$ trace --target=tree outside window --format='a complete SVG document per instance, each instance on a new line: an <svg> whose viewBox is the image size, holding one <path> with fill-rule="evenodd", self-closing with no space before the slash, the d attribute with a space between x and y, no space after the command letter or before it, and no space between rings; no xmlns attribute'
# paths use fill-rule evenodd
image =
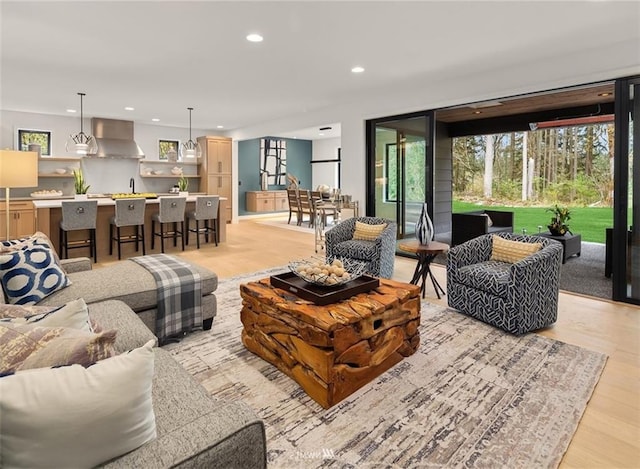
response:
<svg viewBox="0 0 640 469"><path fill-rule="evenodd" d="M29 144L38 144L41 148L41 155L51 155L51 131L20 129L18 131L18 146L20 151L28 151L29 147Z"/></svg>
<svg viewBox="0 0 640 469"><path fill-rule="evenodd" d="M168 156L170 152L175 152L175 156L178 154L179 146L179 140L167 140L159 139L159 160L168 160L169 158Z"/></svg>

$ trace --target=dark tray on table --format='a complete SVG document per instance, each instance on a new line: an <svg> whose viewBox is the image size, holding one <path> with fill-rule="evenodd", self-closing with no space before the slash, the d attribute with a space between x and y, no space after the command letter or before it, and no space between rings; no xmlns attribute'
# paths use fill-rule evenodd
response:
<svg viewBox="0 0 640 469"><path fill-rule="evenodd" d="M379 279L365 275L356 278L342 285L334 286L321 286L310 283L291 272L270 276L270 281L271 285L294 294L301 298L312 302L318 305L325 305L347 299L357 294L367 292L379 286Z"/></svg>

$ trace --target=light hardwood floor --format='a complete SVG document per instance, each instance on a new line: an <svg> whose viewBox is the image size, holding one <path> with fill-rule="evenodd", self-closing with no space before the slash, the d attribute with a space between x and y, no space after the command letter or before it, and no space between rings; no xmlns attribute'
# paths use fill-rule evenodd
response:
<svg viewBox="0 0 640 469"><path fill-rule="evenodd" d="M572 441L561 464L562 468L640 468L640 308L622 303L617 303L561 292L558 322L554 326L539 333L545 336L607 354L609 358L603 373ZM196 250L194 241L184 253L172 247L170 252L211 269L222 279L275 266L286 265L288 261L315 255L313 234L265 225L255 221L242 221L237 224L227 225L228 241L216 247L212 244L202 244L200 250ZM415 261L397 256L395 266L394 279L408 282L412 276ZM434 265L432 270L446 291L445 267ZM438 301L430 285L425 300L446 306L446 297Z"/></svg>

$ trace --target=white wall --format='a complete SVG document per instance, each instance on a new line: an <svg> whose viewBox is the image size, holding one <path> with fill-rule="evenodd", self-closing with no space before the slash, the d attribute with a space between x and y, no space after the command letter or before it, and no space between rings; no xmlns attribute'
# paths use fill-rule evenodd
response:
<svg viewBox="0 0 640 469"><path fill-rule="evenodd" d="M318 163L312 164L312 188L316 188L319 184L324 184L334 188L338 186L338 164L335 162L331 163ZM326 139L312 140L312 160L329 160L338 158L338 150L341 144L341 138L330 138Z"/></svg>
<svg viewBox="0 0 640 469"><path fill-rule="evenodd" d="M140 178L138 160L104 158L106 159L82 158L82 166L85 178L90 183L90 193L130 192L129 181L133 176L135 183L136 192L167 192L175 182L173 179L153 178ZM52 132L51 143L53 157L69 157L76 156L65 151L66 139L70 134L80 132L80 117L72 117L9 111L1 111L0 116L0 149L16 149L18 129L46 130ZM181 143L189 139L189 128L182 128L134 123L134 138L145 154L145 160L159 160L158 147L158 139L180 140ZM73 193L73 180L60 178L40 178L39 189L61 189L65 195ZM201 129L192 129L192 137L204 135L214 135L218 133ZM14 189L11 195L24 196L36 189ZM91 133L91 118L84 118L84 133ZM190 190L197 191L198 179L190 179ZM72 165L65 162L59 167L66 167ZM167 172L170 167L164 168Z"/></svg>

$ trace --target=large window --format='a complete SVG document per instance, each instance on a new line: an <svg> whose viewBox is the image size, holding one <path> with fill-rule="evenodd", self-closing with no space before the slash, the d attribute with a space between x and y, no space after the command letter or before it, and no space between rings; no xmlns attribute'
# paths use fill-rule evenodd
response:
<svg viewBox="0 0 640 469"><path fill-rule="evenodd" d="M51 131L20 129L18 131L18 150L23 151L29 151L29 144L36 144L41 146L41 155L51 155Z"/></svg>

